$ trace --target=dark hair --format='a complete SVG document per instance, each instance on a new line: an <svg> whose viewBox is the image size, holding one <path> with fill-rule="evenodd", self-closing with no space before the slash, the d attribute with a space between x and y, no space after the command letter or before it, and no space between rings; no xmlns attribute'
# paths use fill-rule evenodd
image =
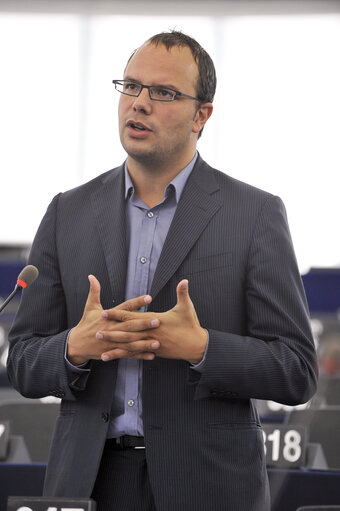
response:
<svg viewBox="0 0 340 511"><path fill-rule="evenodd" d="M173 47L189 47L194 58L198 66L198 78L196 86L196 96L199 101L199 103L212 102L214 98L216 87L216 73L214 64L210 56L196 40L189 36L179 31L173 30L169 32L163 32L155 35L148 39L145 44L150 44L156 46L163 44L168 50ZM129 62L136 52L138 50L135 50L128 61ZM199 138L203 130L203 127L199 134Z"/></svg>
<svg viewBox="0 0 340 511"><path fill-rule="evenodd" d="M179 31L174 31L168 32L163 32L153 36L146 42L156 46L159 44L163 44L168 50L174 46L181 47L189 47L194 58L198 66L198 79L196 87L196 95L201 103L214 101L213 100L216 88L216 75L214 63L209 55L195 39Z"/></svg>

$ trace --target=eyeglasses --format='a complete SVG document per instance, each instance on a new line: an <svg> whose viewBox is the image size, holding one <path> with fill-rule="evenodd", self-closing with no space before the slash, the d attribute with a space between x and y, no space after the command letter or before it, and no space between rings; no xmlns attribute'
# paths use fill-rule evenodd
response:
<svg viewBox="0 0 340 511"><path fill-rule="evenodd" d="M115 89L119 92L126 95L138 97L144 88L148 89L150 99L155 101L170 102L175 100L179 96L189 98L197 101L201 101L198 98L188 95L173 89L161 86L153 86L141 84L140 83L128 80L112 80L115 86Z"/></svg>

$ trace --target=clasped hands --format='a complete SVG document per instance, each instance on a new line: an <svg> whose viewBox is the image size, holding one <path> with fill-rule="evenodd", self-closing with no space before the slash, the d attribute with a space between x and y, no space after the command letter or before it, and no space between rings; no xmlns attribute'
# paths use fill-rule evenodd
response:
<svg viewBox="0 0 340 511"><path fill-rule="evenodd" d="M75 365L79 365L91 359L106 361L122 358L131 358L151 360L157 356L185 360L195 364L199 363L203 358L207 343L208 337L206 330L201 327L193 304L190 298L187 280L182 280L177 287L177 303L173 308L163 313L145 312L133 312L151 302L152 298L148 295L131 299L111 309L104 311L100 301L100 284L94 275L89 275L90 289L83 315L79 323L71 330L68 341L68 349L67 354L69 361Z"/></svg>

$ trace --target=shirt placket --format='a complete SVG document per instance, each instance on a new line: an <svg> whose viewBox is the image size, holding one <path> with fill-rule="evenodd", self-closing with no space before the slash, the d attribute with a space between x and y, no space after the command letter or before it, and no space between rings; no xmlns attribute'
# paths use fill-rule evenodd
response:
<svg viewBox="0 0 340 511"><path fill-rule="evenodd" d="M144 214L141 227L141 232L140 241L137 254L136 262L136 266L134 295L137 296L147 294L150 286L149 279L150 264L152 255L152 249L156 228L158 213L158 209L154 208L153 210L143 210ZM137 432L141 426L139 423L140 419L138 393L139 395L139 383L141 380L142 365L137 360L127 359L126 364L127 374L135 370L138 365L138 377L129 379L129 384L125 386L125 394L126 412L128 423L130 423ZM145 311L147 307L142 307L140 311Z"/></svg>

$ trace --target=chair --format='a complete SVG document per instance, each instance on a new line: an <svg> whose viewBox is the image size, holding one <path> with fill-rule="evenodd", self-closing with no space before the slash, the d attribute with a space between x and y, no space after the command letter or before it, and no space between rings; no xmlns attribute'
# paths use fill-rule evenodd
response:
<svg viewBox="0 0 340 511"><path fill-rule="evenodd" d="M321 444L326 460L327 464L330 469L340 469L340 438L339 434L340 430L340 407L335 408L327 408L323 409L311 408L303 410L293 410L287 418L288 424L296 424L305 426L307 430L307 437L309 442Z"/></svg>
<svg viewBox="0 0 340 511"><path fill-rule="evenodd" d="M8 402L0 405L0 420L9 421L10 425L10 434L23 437L32 462L47 462L52 434L56 420L59 408L59 403L46 403L30 401L26 402L15 401L17 402Z"/></svg>

